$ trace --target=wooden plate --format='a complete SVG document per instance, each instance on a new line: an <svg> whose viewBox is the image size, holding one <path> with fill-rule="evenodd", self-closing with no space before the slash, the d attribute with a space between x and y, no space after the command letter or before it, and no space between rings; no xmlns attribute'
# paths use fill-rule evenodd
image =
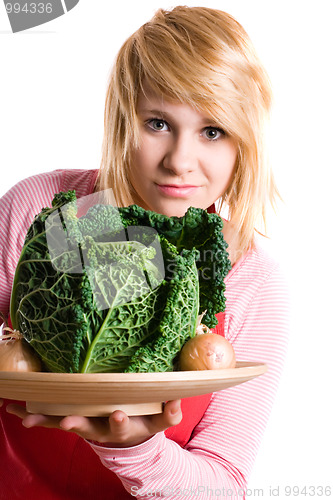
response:
<svg viewBox="0 0 333 500"><path fill-rule="evenodd" d="M121 409L129 415L139 415L159 413L162 411L162 403L169 400L205 394L229 388L247 381L264 373L267 369L266 364L251 362L238 362L235 368L222 370L187 371L155 373L134 373L78 374L33 372L29 373L17 372L0 372L0 397L9 399L27 401L27 409L32 413L41 413L51 415L68 415L105 416L117 409Z"/></svg>

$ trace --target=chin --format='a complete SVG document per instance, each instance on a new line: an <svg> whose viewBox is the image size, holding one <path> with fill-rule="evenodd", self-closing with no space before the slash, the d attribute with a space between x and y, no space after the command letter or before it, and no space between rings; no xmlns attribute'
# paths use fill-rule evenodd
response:
<svg viewBox="0 0 333 500"><path fill-rule="evenodd" d="M154 200L149 205L141 200L137 204L146 209L165 215L169 217L183 217L187 211L191 207L204 208L193 200L192 201L188 200L178 200L180 199L172 201L168 199L167 203L165 200L156 200L156 203L153 202Z"/></svg>
<svg viewBox="0 0 333 500"><path fill-rule="evenodd" d="M195 207L195 206L195 204L185 204L182 206L177 206L176 204L172 207L164 207L158 212L170 217L174 216L177 217L183 217L187 211L190 207ZM201 207L196 207L197 208L203 208Z"/></svg>
<svg viewBox="0 0 333 500"><path fill-rule="evenodd" d="M169 203L164 203L160 204L157 211L169 217L176 216L176 217L180 217L184 216L189 207L192 206L190 203L182 202L184 203L171 202Z"/></svg>

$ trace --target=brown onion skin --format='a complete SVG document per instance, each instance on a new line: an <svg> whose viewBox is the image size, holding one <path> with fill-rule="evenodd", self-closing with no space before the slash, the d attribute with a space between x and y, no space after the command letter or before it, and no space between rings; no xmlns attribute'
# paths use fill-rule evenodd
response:
<svg viewBox="0 0 333 500"><path fill-rule="evenodd" d="M0 371L36 372L42 371L42 364L40 360L25 340L20 338L18 338L11 340L0 340Z"/></svg>
<svg viewBox="0 0 333 500"><path fill-rule="evenodd" d="M236 356L232 344L222 336L211 332L209 333L199 334L187 341L184 345L180 353L179 363L181 370L210 370L234 368L236 364Z"/></svg>

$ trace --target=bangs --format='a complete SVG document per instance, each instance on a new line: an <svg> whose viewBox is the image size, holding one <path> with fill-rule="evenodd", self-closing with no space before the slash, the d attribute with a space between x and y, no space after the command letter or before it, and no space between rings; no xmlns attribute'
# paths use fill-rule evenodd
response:
<svg viewBox="0 0 333 500"><path fill-rule="evenodd" d="M147 82L152 91L170 101L178 101L192 106L204 113L223 129L230 136L247 145L253 144L253 128L257 129L258 124L254 123L259 116L261 107L266 108L270 106L270 97L267 92L265 98L267 102L263 103L262 89L267 89L268 87L262 67L253 56L248 55L247 60L248 64L244 64L244 50L249 51L249 47L244 41L244 37L235 37L231 44L231 36L215 21L215 33L212 29L212 13L208 12L209 22L201 15L199 19L192 15L189 19L185 9L181 23L173 23L171 12L167 17L164 11L158 11L152 21L141 27L131 38L131 74L126 73L132 82L126 82L125 88L135 88L144 93ZM223 15L224 24L237 21ZM243 53L239 53L241 44Z"/></svg>

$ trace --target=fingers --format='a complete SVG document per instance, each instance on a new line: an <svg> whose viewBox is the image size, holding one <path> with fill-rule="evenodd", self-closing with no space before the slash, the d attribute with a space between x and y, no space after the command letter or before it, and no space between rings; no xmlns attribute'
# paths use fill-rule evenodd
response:
<svg viewBox="0 0 333 500"><path fill-rule="evenodd" d="M22 425L27 428L36 427L54 428L61 429L71 432L74 432L85 439L92 439L97 440L96 436L102 439L109 429L107 419L90 419L85 417L75 416L64 417L60 416L52 416L37 414L31 414L26 411L25 407L13 404L9 404L7 407L7 412L16 416L22 419Z"/></svg>
<svg viewBox="0 0 333 500"><path fill-rule="evenodd" d="M108 418L89 418L81 416L69 416L61 419L59 425L62 430L69 432L73 432L85 439L96 440L102 442L106 441L110 436L110 430L109 425Z"/></svg>
<svg viewBox="0 0 333 500"><path fill-rule="evenodd" d="M62 417L58 417L42 415L38 414L31 414L25 410L27 409L20 405L12 404L8 404L6 410L7 412L16 416L22 419L22 426L29 428L36 426L40 426L44 427L51 428L59 427L59 423Z"/></svg>
<svg viewBox="0 0 333 500"><path fill-rule="evenodd" d="M6 411L11 414L18 416L19 418L23 418L28 415L28 411L27 413L26 408L20 405L12 404L8 404L6 408Z"/></svg>
<svg viewBox="0 0 333 500"><path fill-rule="evenodd" d="M73 432L85 439L91 440L117 447L120 446L132 446L147 439L147 428L143 425L139 426L135 425L127 415L121 411L116 411L111 414L109 418L105 417L88 418L79 416L69 416L62 419L59 424L60 428L68 432ZM137 418L142 421L142 416Z"/></svg>
<svg viewBox="0 0 333 500"><path fill-rule="evenodd" d="M112 413L109 418L100 418L102 417L91 418L80 416L73 416L61 417L33 414L28 413L24 406L13 404L9 404L6 411L22 419L22 424L28 428L38 426L49 428L57 428L69 432L73 432L85 439L100 442L112 447L128 447L137 445L147 440L155 434L180 423L182 416L180 400L166 402L163 413L155 415L131 417L127 416L124 412L119 410Z"/></svg>
<svg viewBox="0 0 333 500"><path fill-rule="evenodd" d="M50 416L38 414L28 414L22 421L22 425L28 428L39 426L47 428L59 428L59 423L61 419L61 417Z"/></svg>
<svg viewBox="0 0 333 500"><path fill-rule="evenodd" d="M113 412L109 418L110 430L110 439L107 440L112 442L114 447L126 447L138 445L147 440L157 433L165 430L169 427L179 424L182 418L181 405L181 400L175 400L167 402L164 408L163 413L154 415L135 417L128 417L124 412L120 411Z"/></svg>
<svg viewBox="0 0 333 500"><path fill-rule="evenodd" d="M36 414L30 414L23 406L15 404L10 404L6 408L7 412L22 419L22 425L27 428L36 427L54 428L61 429L68 432L73 432L85 439L90 439L96 441L103 442L112 441L113 437L108 418L89 418L81 416L73 416L61 417ZM125 413L118 411L114 418L115 429L120 425L120 431L115 433L123 437L128 431L123 424L123 419L129 420Z"/></svg>
<svg viewBox="0 0 333 500"><path fill-rule="evenodd" d="M115 411L107 418L95 417L97 418L89 418L77 416L71 416L63 418L60 423L60 428L67 431L75 433L85 439L96 441L109 446L116 447L120 446L125 447L132 446L146 440L148 435L146 427L143 421L145 417L137 417L136 423L122 411Z"/></svg>
<svg viewBox="0 0 333 500"><path fill-rule="evenodd" d="M109 418L109 424L110 434L114 443L119 444L126 446L132 446L141 442L147 439L147 431L146 426L144 421L144 417L130 417L122 411L118 410L112 413Z"/></svg>

